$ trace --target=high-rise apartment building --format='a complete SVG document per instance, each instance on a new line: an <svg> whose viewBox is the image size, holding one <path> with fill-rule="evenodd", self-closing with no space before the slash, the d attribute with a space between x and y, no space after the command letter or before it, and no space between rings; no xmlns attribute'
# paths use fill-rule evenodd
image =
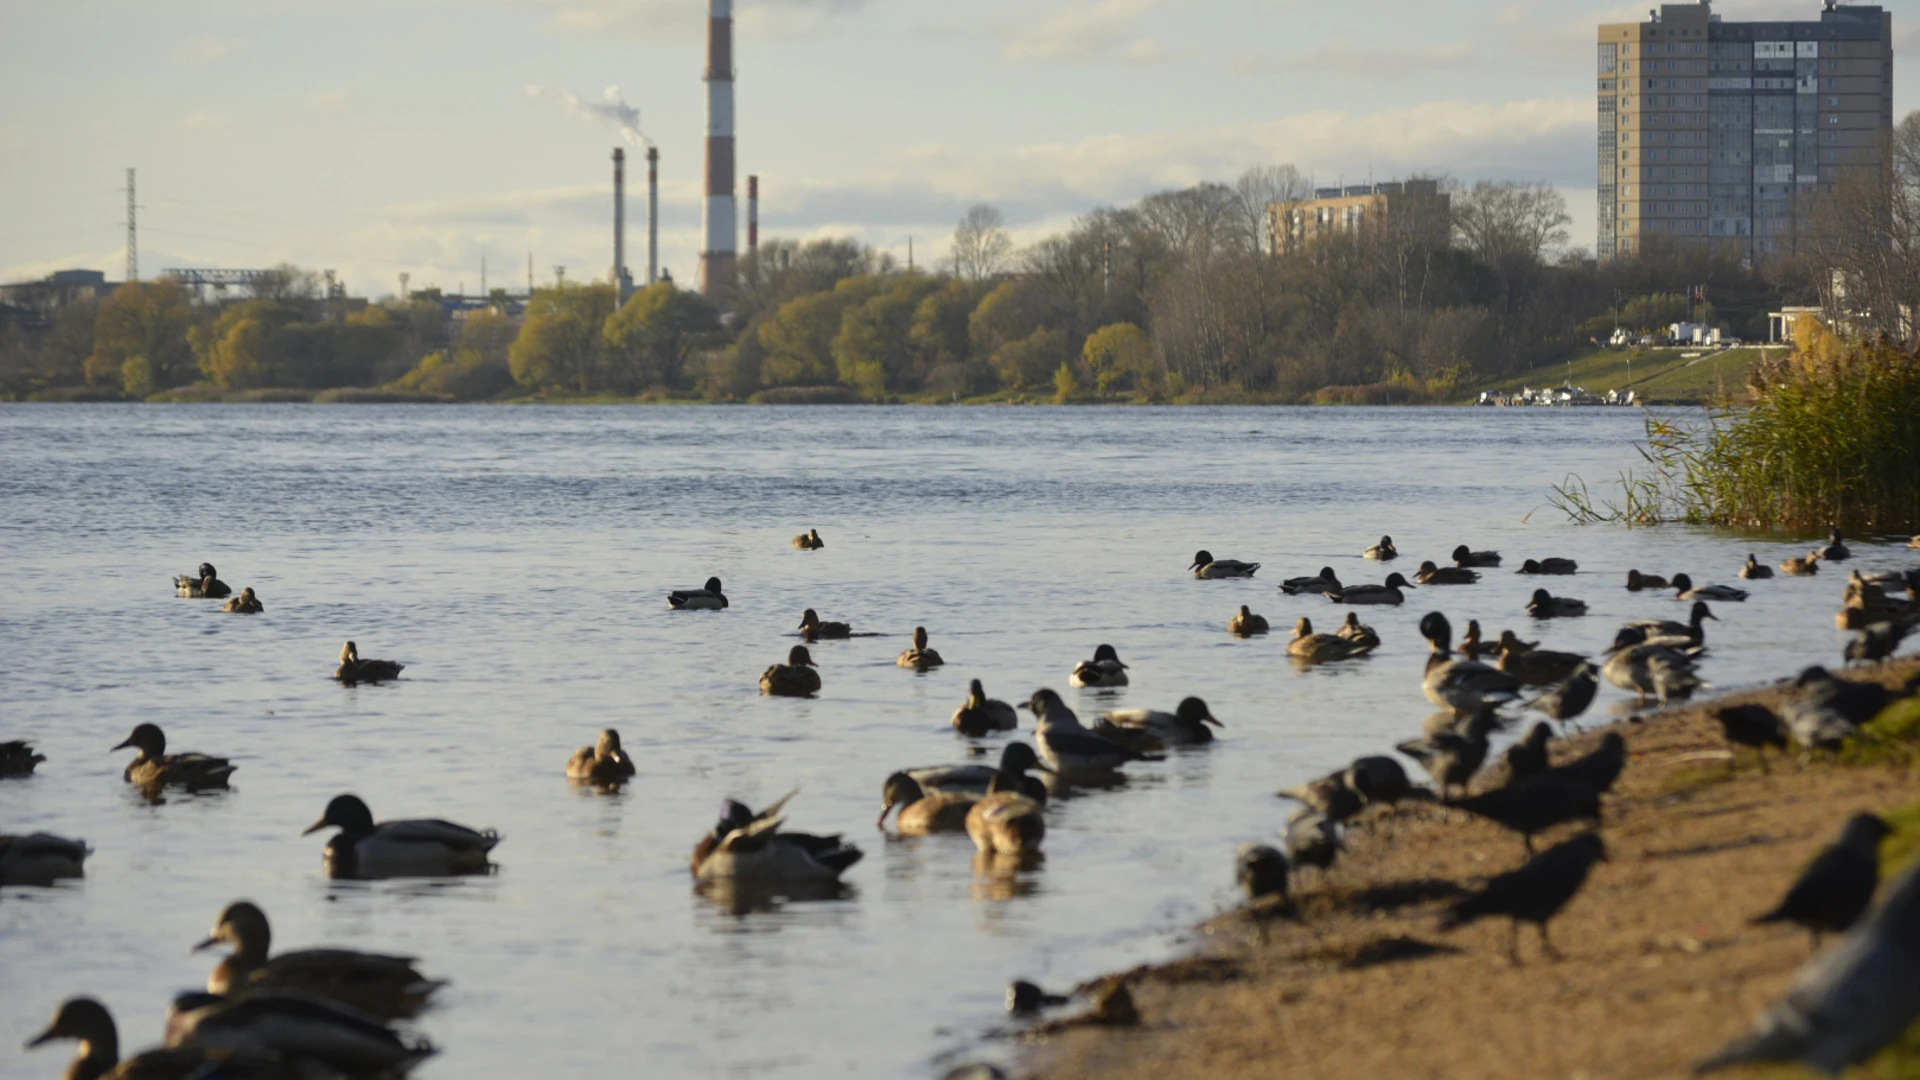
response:
<svg viewBox="0 0 1920 1080"><path fill-rule="evenodd" d="M1892 16L1883 7L1826 3L1817 20L1785 22L1725 22L1707 2L1663 5L1645 23L1600 25L1598 57L1598 252L1601 257L1632 253L1654 243L1720 244L1750 256L1787 249L1811 203L1830 193L1848 169L1878 167L1893 123Z"/></svg>

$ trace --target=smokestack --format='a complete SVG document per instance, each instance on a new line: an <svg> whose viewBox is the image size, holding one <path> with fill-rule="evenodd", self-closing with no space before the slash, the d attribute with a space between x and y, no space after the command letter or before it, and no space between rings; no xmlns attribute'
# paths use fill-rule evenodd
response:
<svg viewBox="0 0 1920 1080"><path fill-rule="evenodd" d="M650 286L658 282L658 167L659 153L656 147L650 146L647 151L648 169L648 250L647 281Z"/></svg>
<svg viewBox="0 0 1920 1080"><path fill-rule="evenodd" d="M734 284L737 243L737 212L734 181L735 151L731 0L710 0L708 63L705 78L708 86L703 239L699 276L700 291L710 299L720 303L729 298Z"/></svg>
<svg viewBox="0 0 1920 1080"><path fill-rule="evenodd" d="M759 205L759 177L751 174L748 178L748 206L747 245L750 256L757 252L759 233L758 213Z"/></svg>
<svg viewBox="0 0 1920 1080"><path fill-rule="evenodd" d="M614 168L614 227L613 260L611 280L617 291L617 299L623 303L631 292L630 277L627 273L624 260L624 149L617 147L611 152Z"/></svg>

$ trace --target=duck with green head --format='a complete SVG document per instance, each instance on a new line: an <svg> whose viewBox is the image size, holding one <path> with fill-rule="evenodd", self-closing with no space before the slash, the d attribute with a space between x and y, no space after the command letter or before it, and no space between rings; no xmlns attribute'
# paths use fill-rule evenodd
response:
<svg viewBox="0 0 1920 1080"><path fill-rule="evenodd" d="M304 836L330 827L340 830L327 842L322 861L329 875L338 879L460 875L487 872L490 852L503 839L493 830L480 831L439 819L409 819L376 823L366 803L350 793L333 797L319 820L302 832Z"/></svg>
<svg viewBox="0 0 1920 1080"><path fill-rule="evenodd" d="M445 982L426 979L414 966L415 958L329 948L293 950L270 955L272 936L268 919L258 906L245 900L233 902L221 911L209 936L194 947L195 953L227 944L234 950L213 969L207 984L208 993L232 998L244 993L289 991L313 994L385 1019L397 1019L415 1016Z"/></svg>

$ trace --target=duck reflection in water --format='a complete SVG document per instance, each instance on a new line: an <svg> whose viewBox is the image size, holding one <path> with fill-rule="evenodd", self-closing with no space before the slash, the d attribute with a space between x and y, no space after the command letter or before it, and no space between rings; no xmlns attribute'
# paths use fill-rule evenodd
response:
<svg viewBox="0 0 1920 1080"><path fill-rule="evenodd" d="M1039 887L1038 871L1044 866L1045 856L1043 852L1034 851L1017 854L975 852L972 863L973 878L970 888L971 895L976 901L1004 902L1033 895Z"/></svg>
<svg viewBox="0 0 1920 1080"><path fill-rule="evenodd" d="M695 891L723 913L735 917L757 914L772 914L780 912L788 903L853 900L859 895L856 886L840 881L796 881L770 882L739 878L719 878L697 884Z"/></svg>

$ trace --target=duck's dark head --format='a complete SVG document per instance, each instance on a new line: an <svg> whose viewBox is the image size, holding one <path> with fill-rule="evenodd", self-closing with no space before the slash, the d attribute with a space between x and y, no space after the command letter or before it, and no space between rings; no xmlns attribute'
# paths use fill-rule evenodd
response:
<svg viewBox="0 0 1920 1080"><path fill-rule="evenodd" d="M330 827L340 828L344 834L351 836L369 836L376 830L370 808L359 798L351 794L343 794L334 797L328 804L321 818L302 832L302 836Z"/></svg>
<svg viewBox="0 0 1920 1080"><path fill-rule="evenodd" d="M1412 589L1415 587L1410 584L1404 576L1397 572L1388 576L1384 584L1389 587L1404 589Z"/></svg>
<svg viewBox="0 0 1920 1080"><path fill-rule="evenodd" d="M1003 750L999 765L1000 772L1023 773L1030 770L1045 772L1053 771L1042 764L1033 748L1025 742L1015 741L1007 744Z"/></svg>
<svg viewBox="0 0 1920 1080"><path fill-rule="evenodd" d="M928 631L922 626L915 628L912 639L913 647L917 650L923 650L927 648L928 640Z"/></svg>
<svg viewBox="0 0 1920 1080"><path fill-rule="evenodd" d="M601 732L596 743L596 756L602 759L617 758L623 755L622 743L618 733L615 729L609 728Z"/></svg>
<svg viewBox="0 0 1920 1080"><path fill-rule="evenodd" d="M888 815L896 807L905 807L925 797L925 792L921 784L906 772L895 772L888 777L883 784L883 808L876 822L877 827L883 826Z"/></svg>
<svg viewBox="0 0 1920 1080"><path fill-rule="evenodd" d="M1837 525L1830 526L1829 539L1829 544L1837 544L1841 543L1843 538L1841 531Z"/></svg>
<svg viewBox="0 0 1920 1080"><path fill-rule="evenodd" d="M1535 589L1532 594L1530 604L1537 607L1550 607L1553 603L1554 599L1546 588Z"/></svg>
<svg viewBox="0 0 1920 1080"><path fill-rule="evenodd" d="M1683 594L1693 589L1693 583L1688 574L1684 573L1674 574L1670 580L1670 584L1677 594Z"/></svg>
<svg viewBox="0 0 1920 1080"><path fill-rule="evenodd" d="M144 757L157 758L164 754L166 739L161 728L151 723L142 723L137 725L123 742L116 745L112 749L134 748L140 750Z"/></svg>
<svg viewBox="0 0 1920 1080"><path fill-rule="evenodd" d="M788 659L788 665L795 667L815 667L814 663L811 658L810 652L805 645L796 645L791 648Z"/></svg>
<svg viewBox="0 0 1920 1080"><path fill-rule="evenodd" d="M1390 548L1395 547L1391 536L1383 535L1378 546L1382 548Z"/></svg>
<svg viewBox="0 0 1920 1080"><path fill-rule="evenodd" d="M805 630L818 625L820 621L815 610L810 607L804 611L802 619L799 625L798 629Z"/></svg>
<svg viewBox="0 0 1920 1080"><path fill-rule="evenodd" d="M213 564L207 562L203 562L198 569L201 580L217 578L217 571Z"/></svg>
<svg viewBox="0 0 1920 1080"><path fill-rule="evenodd" d="M1331 567L1324 566L1319 570L1318 579L1325 581L1338 581L1336 573Z"/></svg>
<svg viewBox="0 0 1920 1080"><path fill-rule="evenodd" d="M76 997L66 1001L60 1006L48 1027L25 1044L26 1048L34 1048L58 1039L73 1039L82 1042L82 1056L117 1059L117 1030L111 1015L103 1004L90 997Z"/></svg>
<svg viewBox="0 0 1920 1080"><path fill-rule="evenodd" d="M237 951L265 957L270 949L270 926L264 912L256 905L247 901L236 901L223 909L208 937L193 947L192 951L196 952L215 947L224 942L234 945Z"/></svg>
<svg viewBox="0 0 1920 1080"><path fill-rule="evenodd" d="M1472 554L1470 549L1467 545L1463 544L1458 546L1452 551L1451 556L1456 562L1462 562L1470 559Z"/></svg>
<svg viewBox="0 0 1920 1080"><path fill-rule="evenodd" d="M1611 653L1618 652L1642 644L1646 639L1647 634L1644 628L1632 626L1627 626L1620 629L1616 634L1614 641L1607 651Z"/></svg>
<svg viewBox="0 0 1920 1080"><path fill-rule="evenodd" d="M1435 572L1438 568L1435 562L1427 560L1422 562L1418 568L1418 572L1422 574L1430 574Z"/></svg>
<svg viewBox="0 0 1920 1080"><path fill-rule="evenodd" d="M712 834L716 840L724 839L729 833L745 827L753 822L755 816L752 810L744 804L729 798L722 801L719 817Z"/></svg>
<svg viewBox="0 0 1920 1080"><path fill-rule="evenodd" d="M1312 635L1314 631L1310 618L1302 617L1297 619L1294 631L1295 640L1303 639Z"/></svg>
<svg viewBox="0 0 1920 1080"><path fill-rule="evenodd" d="M711 577L705 582L704 591L711 593L718 594L723 591L721 579L717 577Z"/></svg>
<svg viewBox="0 0 1920 1080"><path fill-rule="evenodd" d="M1019 707L1027 710L1034 714L1036 719L1045 717L1050 709L1057 706L1064 709L1064 704L1057 693L1050 689L1042 689L1036 691L1028 701L1020 703Z"/></svg>
<svg viewBox="0 0 1920 1080"><path fill-rule="evenodd" d="M1694 625L1698 626L1704 619L1712 619L1719 621L1711 611L1706 601L1696 601L1691 610L1691 619Z"/></svg>
<svg viewBox="0 0 1920 1080"><path fill-rule="evenodd" d="M1524 560L1519 572L1526 573L1539 573L1541 570L1541 565L1537 560L1531 559Z"/></svg>
<svg viewBox="0 0 1920 1080"><path fill-rule="evenodd" d="M1093 658L1096 663L1108 661L1118 665L1123 668L1128 666L1119 662L1116 649L1109 644L1101 644L1096 647ZM1243 606L1242 611L1247 611Z"/></svg>
<svg viewBox="0 0 1920 1080"><path fill-rule="evenodd" d="M1224 727L1223 723L1213 716L1205 702L1197 697L1187 697L1180 702L1176 710L1176 715L1183 721L1189 724L1209 723L1219 727Z"/></svg>
<svg viewBox="0 0 1920 1080"><path fill-rule="evenodd" d="M1883 819L1870 813L1862 813L1851 817L1843 828L1842 843L1869 853L1875 852L1880 842L1895 830Z"/></svg>
<svg viewBox="0 0 1920 1080"><path fill-rule="evenodd" d="M977 702L984 702L986 697L982 681L976 678L971 680L969 689L970 701Z"/></svg>
<svg viewBox="0 0 1920 1080"><path fill-rule="evenodd" d="M1419 631L1431 644L1436 651L1450 651L1451 637L1451 625L1443 613L1433 612L1424 616L1419 623Z"/></svg>
<svg viewBox="0 0 1920 1080"><path fill-rule="evenodd" d="M1203 549L1196 552L1192 563L1188 569L1197 569L1209 564L1214 561L1213 556L1206 550Z"/></svg>

